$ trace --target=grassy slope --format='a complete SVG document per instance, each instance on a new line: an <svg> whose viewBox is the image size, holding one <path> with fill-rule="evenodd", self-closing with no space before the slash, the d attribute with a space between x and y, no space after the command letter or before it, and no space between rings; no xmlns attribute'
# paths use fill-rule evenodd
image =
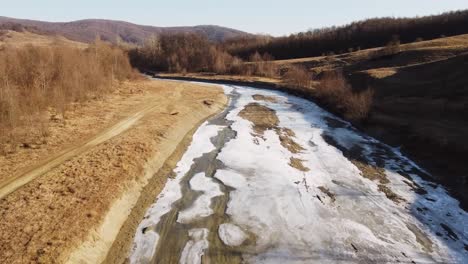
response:
<svg viewBox="0 0 468 264"><path fill-rule="evenodd" d="M86 48L88 45L84 43L70 40L60 36L52 37L54 36L41 35L25 31L23 32L19 32L8 30L0 34L0 48L4 45L8 45L18 47L29 45L29 44L39 46L49 46L57 42L64 43L71 46L81 48Z"/></svg>

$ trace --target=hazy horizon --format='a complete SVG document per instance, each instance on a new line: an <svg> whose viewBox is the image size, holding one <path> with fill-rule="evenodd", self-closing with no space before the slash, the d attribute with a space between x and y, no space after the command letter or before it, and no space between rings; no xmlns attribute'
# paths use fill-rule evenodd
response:
<svg viewBox="0 0 468 264"><path fill-rule="evenodd" d="M130 3L123 0L106 0L95 3L90 0L68 3L67 1L47 0L38 3L32 0L19 0L14 2L3 4L1 16L55 22L66 22L85 19L104 19L119 20L137 24L166 27L179 26L212 25L227 27L252 33L259 33L280 36L315 28L344 25L354 21L377 17L410 17L441 14L440 13L459 10L468 8L468 3L464 0L455 0L445 1L435 0L419 1L408 1L398 0L390 2L379 2L368 0L359 0L351 2L341 2L337 0L331 0L324 2L297 0L290 1L286 4L282 1L273 0L269 1L254 1L239 0L234 3L222 3L211 0L202 0L197 3L181 0L159 3L153 3L147 0L135 0Z"/></svg>

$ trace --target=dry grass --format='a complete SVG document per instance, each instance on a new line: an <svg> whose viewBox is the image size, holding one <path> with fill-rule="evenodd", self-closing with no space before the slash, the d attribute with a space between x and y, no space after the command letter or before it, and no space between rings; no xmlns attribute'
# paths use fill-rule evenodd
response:
<svg viewBox="0 0 468 264"><path fill-rule="evenodd" d="M385 170L382 168L374 166L355 160L350 160L361 172L362 176L373 181L377 181L379 182L378 186L378 190L383 193L384 193L386 197L396 203L404 202L406 200L395 193L387 186L390 182L385 173Z"/></svg>
<svg viewBox="0 0 468 264"><path fill-rule="evenodd" d="M65 45L78 48L84 49L88 47L88 44L67 39L61 36L42 35L26 31L20 32L9 30L2 30L0 33L0 47L7 46L20 47L24 47L28 45L32 45L36 46L47 47L54 45Z"/></svg>
<svg viewBox="0 0 468 264"><path fill-rule="evenodd" d="M276 98L275 98L271 96L267 96L259 94L256 94L252 96L254 100L259 101L263 101L268 102L275 103L277 102Z"/></svg>
<svg viewBox="0 0 468 264"><path fill-rule="evenodd" d="M282 146L290 151L291 153L296 154L302 152L304 149L301 145L294 141L295 134L292 130L285 128L276 128L275 130L279 137Z"/></svg>
<svg viewBox="0 0 468 264"><path fill-rule="evenodd" d="M297 158L291 157L290 160L289 165L292 167L297 169L297 170L305 172L310 171L310 168L307 167L302 164L303 160Z"/></svg>
<svg viewBox="0 0 468 264"><path fill-rule="evenodd" d="M116 83L132 77L134 73L129 63L126 54L121 50L109 46L97 40L96 43L85 49L78 48L67 45L55 45L48 47L35 46L29 45L17 48L11 47L3 47L0 51L0 124L0 153L13 152L20 142L25 147L39 143L47 133L47 123L51 113L53 114L52 118L59 119L65 115L67 109L72 102L83 102L90 99L101 97L114 89Z"/></svg>
<svg viewBox="0 0 468 264"><path fill-rule="evenodd" d="M371 88L360 92L354 92L350 84L346 80L341 72L330 72L325 74L320 83L316 88L316 96L325 103L336 109L344 115L348 120L357 121L365 120L368 116L372 106L373 92Z"/></svg>
<svg viewBox="0 0 468 264"><path fill-rule="evenodd" d="M70 252L88 239L99 241L100 237L92 230L98 230L113 204L135 184L146 183L144 171L149 168L160 166L173 151L186 134L203 119L221 110L227 101L221 89L205 87L192 84L180 84L172 82L146 81L141 83L131 82L128 90L131 94L119 97L102 105L102 109L109 111L118 116L132 116L134 112L152 105L156 106L129 130L79 155L48 171L40 177L0 200L0 258L2 263L65 263ZM75 116L79 124L91 122L100 126L102 122L100 112L87 112L83 115ZM162 189L166 180L165 176L155 180L157 184L151 187ZM77 128L67 126L67 130L61 133L71 134ZM209 107L202 102L206 100L214 100L213 104ZM132 90L143 90L135 95ZM174 111L178 111L179 115L170 115ZM114 109L115 104L123 106ZM90 260L96 256L89 255Z"/></svg>
<svg viewBox="0 0 468 264"><path fill-rule="evenodd" d="M279 120L274 110L265 106L261 105L257 103L250 103L245 106L243 110L239 112L239 116L253 123L253 129L256 135L261 137L266 130L272 130L276 129L279 123Z"/></svg>
<svg viewBox="0 0 468 264"><path fill-rule="evenodd" d="M261 105L255 102L249 104L245 106L243 110L239 112L239 116L253 123L254 136L262 138L266 130L273 130L278 136L282 146L289 151L294 154L299 153L305 149L301 145L294 141L295 134L291 129L279 127L279 120L274 109Z"/></svg>

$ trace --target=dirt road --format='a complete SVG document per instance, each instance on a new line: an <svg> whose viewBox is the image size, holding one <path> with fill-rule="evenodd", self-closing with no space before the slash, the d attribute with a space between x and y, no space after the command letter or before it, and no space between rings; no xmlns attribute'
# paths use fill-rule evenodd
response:
<svg viewBox="0 0 468 264"><path fill-rule="evenodd" d="M157 108L158 103L150 103L143 107L135 113L112 126L111 128L101 132L93 138L87 141L79 143L79 145L65 150L57 154L33 168L21 175L14 176L1 183L0 188L0 199L39 176L47 172L73 157L79 155L92 148L120 134L128 129L148 113ZM172 96L167 99L176 101L180 97L180 93L170 95Z"/></svg>

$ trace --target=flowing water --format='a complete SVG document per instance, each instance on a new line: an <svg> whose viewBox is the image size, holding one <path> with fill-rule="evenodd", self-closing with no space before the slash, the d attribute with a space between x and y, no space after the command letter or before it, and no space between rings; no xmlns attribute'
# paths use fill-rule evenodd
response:
<svg viewBox="0 0 468 264"><path fill-rule="evenodd" d="M323 110L311 102L279 92L236 86L223 86L230 99L230 106L221 114L203 124L194 134L192 143L178 164L163 190L147 212L137 231L129 261L133 263L379 263L468 263L468 215L442 187L427 180L430 176L398 151L356 130L348 123Z"/></svg>

